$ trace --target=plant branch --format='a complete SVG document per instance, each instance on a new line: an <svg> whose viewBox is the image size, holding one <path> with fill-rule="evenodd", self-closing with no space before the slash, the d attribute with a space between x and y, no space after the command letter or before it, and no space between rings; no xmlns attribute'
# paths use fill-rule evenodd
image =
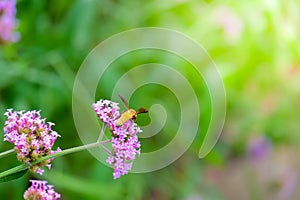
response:
<svg viewBox="0 0 300 200"><path fill-rule="evenodd" d="M103 123L100 134L99 135L97 142L100 142L102 139L106 128L106 124L104 123Z"/></svg>
<svg viewBox="0 0 300 200"><path fill-rule="evenodd" d="M97 142L81 146L71 148L63 150L64 151L57 152L53 154L45 156L29 164L31 165L35 165L43 161L53 158L65 155L72 153L78 152L87 149L97 147L99 147L106 143L110 142L110 140L106 140L98 142ZM27 169L30 166L26 164L21 164L23 165L20 165L5 171L0 173L0 178L2 178L11 174L16 173L23 170Z"/></svg>

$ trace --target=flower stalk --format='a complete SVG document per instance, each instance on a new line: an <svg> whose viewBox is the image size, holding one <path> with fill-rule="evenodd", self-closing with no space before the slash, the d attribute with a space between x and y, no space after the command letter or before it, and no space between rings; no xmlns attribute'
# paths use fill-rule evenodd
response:
<svg viewBox="0 0 300 200"><path fill-rule="evenodd" d="M102 141L89 144L76 147L74 147L60 151L50 155L45 156L31 163L29 164L31 165L24 164L20 165L5 171L0 173L0 179L4 177L26 169L32 166L49 159L54 158L72 153L78 152L84 150L97 147L101 147L103 144L108 143L111 141L109 140L106 140ZM5 152L1 153L1 154L5 153ZM12 150L8 150L10 151Z"/></svg>

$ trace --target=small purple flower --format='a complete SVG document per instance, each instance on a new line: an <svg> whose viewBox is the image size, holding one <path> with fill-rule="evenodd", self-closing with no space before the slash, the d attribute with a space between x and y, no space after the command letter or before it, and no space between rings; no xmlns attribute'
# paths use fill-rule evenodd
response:
<svg viewBox="0 0 300 200"><path fill-rule="evenodd" d="M34 180L30 180L31 184L31 185L25 192L23 196L25 200L56 200L60 198L61 196L61 195L55 192L52 185L47 185L47 181Z"/></svg>
<svg viewBox="0 0 300 200"><path fill-rule="evenodd" d="M0 43L15 42L19 40L19 33L15 32L14 32L17 25L17 20L15 19L16 11L16 0L0 0Z"/></svg>
<svg viewBox="0 0 300 200"><path fill-rule="evenodd" d="M257 136L250 139L248 145L248 150L250 157L254 160L259 160L265 158L270 152L272 146L271 145L270 141L266 138L262 136Z"/></svg>
<svg viewBox="0 0 300 200"><path fill-rule="evenodd" d="M108 125L112 134L111 143L112 141L112 151L106 162L110 164L114 170L113 175L115 180L116 179L123 175L127 174L129 170L131 170L133 162L138 154L140 156L140 143L138 139L137 134L142 131L133 120L129 120L121 126L115 126L116 121L120 116L119 108L117 103L108 100L104 100L100 99L96 104L93 104L94 111L97 113L101 121L102 121Z"/></svg>
<svg viewBox="0 0 300 200"><path fill-rule="evenodd" d="M15 145L14 150L16 151L18 160L25 163L29 165L33 162L42 157L61 151L59 147L56 151L51 150L54 143L56 139L61 136L57 132L52 130L53 123L50 122L46 123L46 119L42 119L39 111L34 111L36 110L26 112L22 111L13 111L13 109L9 109L4 115L8 117L7 118L4 129L5 134L4 141L7 141ZM52 158L34 165L30 166L30 170L38 173L42 175L44 171L40 168L43 166L51 167Z"/></svg>

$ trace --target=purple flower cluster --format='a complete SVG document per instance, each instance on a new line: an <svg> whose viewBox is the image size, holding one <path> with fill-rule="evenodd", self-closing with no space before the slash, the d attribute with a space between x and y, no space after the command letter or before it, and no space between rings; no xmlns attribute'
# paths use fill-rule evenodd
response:
<svg viewBox="0 0 300 200"><path fill-rule="evenodd" d="M16 0L0 0L0 43L15 42L19 40L19 33L15 32L14 31L16 27L17 23L16 18L15 20L16 10Z"/></svg>
<svg viewBox="0 0 300 200"><path fill-rule="evenodd" d="M60 136L57 132L52 130L53 123L50 122L46 123L46 119L42 119L39 111L34 111L36 110L26 112L22 111L13 111L13 109L9 109L4 115L8 117L4 128L5 135L4 140L14 144L15 145L14 150L16 151L18 160L27 164L29 164L44 156L52 154L56 152L61 151L59 148L55 151L51 150L53 145L56 140ZM38 173L42 175L44 171L40 168L43 166L47 166L50 170L52 159L48 159L35 165L30 166L30 170Z"/></svg>
<svg viewBox="0 0 300 200"><path fill-rule="evenodd" d="M116 179L123 175L127 174L130 169L131 171L132 165L132 163L136 156L136 155L140 155L140 143L138 140L137 134L142 131L133 120L129 120L121 126L115 128L112 132L112 149L113 154L107 159L107 162L112 165L114 169L114 174L113 172L114 179Z"/></svg>
<svg viewBox="0 0 300 200"><path fill-rule="evenodd" d="M101 99L93 105L94 110L102 121L108 125L112 134L112 140L111 138L112 146L112 151L110 156L108 157L107 162L113 167L114 171L113 175L115 180L116 179L123 175L127 174L130 169L131 171L133 161L135 160L136 156L140 154L140 143L138 140L137 134L142 131L133 120L129 120L121 126L115 126L116 121L120 116L119 108L117 103L107 100L103 100Z"/></svg>
<svg viewBox="0 0 300 200"><path fill-rule="evenodd" d="M119 117L120 116L118 103L117 103L107 100L100 99L100 100L93 104L92 106L94 110L99 117L101 121L105 123L109 126L111 130L114 130L116 126L115 127L115 122Z"/></svg>
<svg viewBox="0 0 300 200"><path fill-rule="evenodd" d="M60 198L61 196L61 195L55 192L52 185L47 185L47 181L34 180L30 180L31 184L31 185L25 192L23 196L25 200L56 200Z"/></svg>

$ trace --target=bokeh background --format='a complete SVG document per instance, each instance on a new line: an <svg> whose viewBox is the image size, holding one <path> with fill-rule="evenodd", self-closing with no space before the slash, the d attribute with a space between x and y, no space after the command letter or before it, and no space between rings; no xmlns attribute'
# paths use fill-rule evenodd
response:
<svg viewBox="0 0 300 200"><path fill-rule="evenodd" d="M209 94L201 77L195 78L190 66L182 63L181 70L197 91L201 110L201 122L190 119L190 123L199 123L199 132L193 144L181 158L166 168L146 174L130 174L113 181L111 169L103 165L86 151L63 156L55 159L51 170L46 172L44 177L28 174L20 179L0 184L0 199L22 199L23 192L27 189L30 178L46 178L66 200L79 199L177 199L195 200L214 199L300 199L300 181L299 177L300 161L299 153L300 135L300 43L300 3L293 0L280 1L274 0L235 1L231 0L220 1L172 0L161 1L155 0L146 1L131 0L127 1L115 0L48 0L18 0L17 5L17 13L18 25L16 30L21 36L19 41L0 45L0 128L3 129L5 119L2 113L9 108L20 110L42 109L42 116L55 123L55 129L63 136L54 144L64 149L82 144L77 134L72 115L72 90L74 78L81 64L90 51L100 42L114 34L133 28L149 26L170 28L184 33L203 45L216 64L223 78L227 95L227 113L225 125L221 137L211 153L203 159L198 159L197 155L210 119L210 105ZM136 91L130 100L130 105L136 108L140 106L148 107L155 103L166 104L169 119L160 133L149 139L141 139L143 152L149 152L160 148L169 142L175 134L180 115L176 98L166 87L148 85ZM142 63L156 62L174 65L180 61L161 52L137 52L116 61L100 82L97 92L97 98L109 98L116 80L132 67ZM0 160L1 171L19 164L14 155ZM4 142L1 134L0 151L12 148L11 144ZM142 126L150 122L148 116L140 116L138 121ZM136 78L156 75L149 73Z"/></svg>

